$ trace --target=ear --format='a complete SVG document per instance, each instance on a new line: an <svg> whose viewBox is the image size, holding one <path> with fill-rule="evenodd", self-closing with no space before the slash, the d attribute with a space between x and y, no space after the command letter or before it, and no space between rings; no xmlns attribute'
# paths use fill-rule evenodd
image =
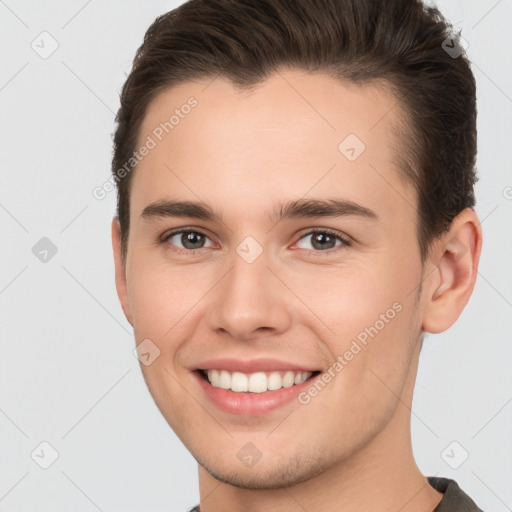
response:
<svg viewBox="0 0 512 512"><path fill-rule="evenodd" d="M120 224L118 218L114 217L112 224L112 243L115 267L115 280L117 292L124 314L129 323L133 326L133 323L128 298L126 276L126 264L121 255L121 233Z"/></svg>
<svg viewBox="0 0 512 512"><path fill-rule="evenodd" d="M469 300L475 285L482 244L482 232L480 222L474 210L468 208L462 211L453 221L450 230L442 236L440 240L433 245L429 258L430 262L435 268L427 282L424 296L425 304L422 327L424 331L431 333L440 333L452 326L458 318Z"/></svg>

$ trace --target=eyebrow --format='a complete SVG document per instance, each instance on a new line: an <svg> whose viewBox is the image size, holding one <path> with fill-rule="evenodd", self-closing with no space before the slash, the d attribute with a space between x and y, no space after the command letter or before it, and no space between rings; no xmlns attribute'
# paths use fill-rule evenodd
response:
<svg viewBox="0 0 512 512"><path fill-rule="evenodd" d="M368 208L348 200L334 199L298 199L300 200L291 201L285 204L278 205L274 209L274 211L270 218L273 222L278 222L285 219L296 218L329 217L350 216L357 216L377 221L378 217L375 212Z"/></svg>
<svg viewBox="0 0 512 512"><path fill-rule="evenodd" d="M222 220L220 215L215 213L209 206L204 203L191 201L164 200L152 203L145 207L141 214L141 218L145 219L175 217L187 217L202 220L211 220L220 221Z"/></svg>
<svg viewBox="0 0 512 512"><path fill-rule="evenodd" d="M299 199L275 206L269 217L270 221L277 223L285 219L300 218L356 216L375 221L379 220L377 214L368 208L348 200L334 199ZM221 214L217 213L205 203L192 201L162 200L150 204L144 208L141 214L141 218L148 220L155 218L187 217L196 219L223 222Z"/></svg>

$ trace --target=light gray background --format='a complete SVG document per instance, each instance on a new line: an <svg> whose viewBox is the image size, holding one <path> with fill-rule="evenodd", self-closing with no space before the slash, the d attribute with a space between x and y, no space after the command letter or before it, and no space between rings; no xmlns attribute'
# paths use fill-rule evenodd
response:
<svg viewBox="0 0 512 512"><path fill-rule="evenodd" d="M102 201L93 198L92 189L109 178L114 114L118 107L118 93L144 33L154 18L182 2L86 1L0 1L0 166L2 177L0 192L0 220L2 229L0 289L0 509L4 511L183 511L198 502L196 463L169 428L152 401L133 353L134 342L130 325L125 320L116 295L109 226L115 209L115 191ZM427 337L422 354L412 418L414 452L424 474L454 477L484 510L498 512L512 510L512 371L512 285L511 268L512 173L510 159L512 108L511 34L512 0L443 0L437 4L469 43L468 52L478 84L479 136L477 211L483 222L484 247L476 290L460 321L446 333ZM31 251L42 237L48 237L58 248L57 254L44 264ZM59 453L56 461L46 470L36 464L50 462L51 450L39 444L46 440ZM44 60L30 46L39 44L39 52L51 50L52 38L59 44L57 50ZM470 457L457 469L451 469L462 461L466 450Z"/></svg>

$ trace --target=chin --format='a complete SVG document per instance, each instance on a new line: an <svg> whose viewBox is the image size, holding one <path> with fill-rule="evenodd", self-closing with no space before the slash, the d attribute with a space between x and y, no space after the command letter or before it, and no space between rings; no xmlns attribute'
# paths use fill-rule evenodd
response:
<svg viewBox="0 0 512 512"><path fill-rule="evenodd" d="M276 461L264 463L263 459L259 461L252 467L247 467L241 463L235 465L221 466L218 462L212 464L196 457L196 461L213 477L220 482L239 488L261 490L268 490L289 487L308 480L324 472L328 467L325 460L315 457L298 456L280 462Z"/></svg>

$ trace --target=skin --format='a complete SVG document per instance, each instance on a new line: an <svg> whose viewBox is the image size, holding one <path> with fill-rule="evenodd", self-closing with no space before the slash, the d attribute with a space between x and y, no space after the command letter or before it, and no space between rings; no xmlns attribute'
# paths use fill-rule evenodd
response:
<svg viewBox="0 0 512 512"><path fill-rule="evenodd" d="M397 144L390 127L399 120L395 97L383 86L346 84L323 75L290 69L275 73L251 93L239 91L223 78L187 82L164 91L149 105L140 134L140 142L192 95L199 103L138 165L132 180L129 241L126 262L121 258L119 224L114 218L112 232L117 289L123 311L133 327L137 343L148 338L159 347L160 355L150 366L141 366L147 385L164 417L198 462L202 512L246 511L432 511L443 496L430 487L413 459L410 432L410 410L423 332L443 332L455 322L469 299L475 282L482 241L481 226L474 211L467 209L457 216L450 231L435 241L423 267L416 235L416 192L393 164ZM207 359L221 357L248 359L270 357L327 370L350 346L353 340L398 301L403 309L305 406L295 400L268 414L250 417L225 413L208 400L192 373L192 368ZM275 205L303 198L349 200L372 210L378 218L374 220L355 215L269 220ZM179 217L141 218L142 210L153 202L170 199L204 202L222 217L222 221ZM161 236L179 228L191 228L206 235L204 248L186 248L180 236L161 241ZM352 163L337 149L341 141L351 132L364 142L366 150ZM311 229L330 229L354 241L349 247L338 241L326 249L314 243ZM235 249L249 235L264 249L261 255L249 265ZM250 441L263 456L253 467L244 466L236 455Z"/></svg>

